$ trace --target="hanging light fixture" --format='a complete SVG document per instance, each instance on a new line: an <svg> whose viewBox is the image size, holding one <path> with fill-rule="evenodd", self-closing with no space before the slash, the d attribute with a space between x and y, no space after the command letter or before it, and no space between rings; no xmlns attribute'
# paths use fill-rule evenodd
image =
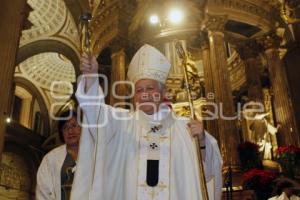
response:
<svg viewBox="0 0 300 200"><path fill-rule="evenodd" d="M183 19L184 16L182 11L179 9L173 9L169 12L168 19L171 23L176 24L180 23Z"/></svg>
<svg viewBox="0 0 300 200"><path fill-rule="evenodd" d="M154 25L159 23L159 17L156 15L151 15L149 19L150 23Z"/></svg>

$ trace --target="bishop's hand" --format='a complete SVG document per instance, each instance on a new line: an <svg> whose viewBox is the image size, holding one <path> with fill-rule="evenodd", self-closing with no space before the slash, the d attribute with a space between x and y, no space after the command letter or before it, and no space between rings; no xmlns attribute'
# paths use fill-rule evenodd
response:
<svg viewBox="0 0 300 200"><path fill-rule="evenodd" d="M192 136L195 137L196 137L201 141L205 140L205 136L203 123L201 121L197 120L191 120L187 125L189 129Z"/></svg>
<svg viewBox="0 0 300 200"><path fill-rule="evenodd" d="M85 92L87 92L94 82L95 81L97 80L98 82L98 75L97 77L99 65L95 56L89 56L88 54L84 53L83 53L80 60L81 62L81 71L84 76L86 81L85 88Z"/></svg>
<svg viewBox="0 0 300 200"><path fill-rule="evenodd" d="M84 53L83 53L80 60L81 62L81 70L83 74L92 74L90 75L96 74L94 75L98 74L98 70L99 66L97 60L95 56L89 56L88 54Z"/></svg>
<svg viewBox="0 0 300 200"><path fill-rule="evenodd" d="M203 123L202 121L196 120L191 120L187 125L189 129L190 134L195 138L198 138L200 146L202 156L202 160L205 161L206 157L205 150L206 149L205 134Z"/></svg>

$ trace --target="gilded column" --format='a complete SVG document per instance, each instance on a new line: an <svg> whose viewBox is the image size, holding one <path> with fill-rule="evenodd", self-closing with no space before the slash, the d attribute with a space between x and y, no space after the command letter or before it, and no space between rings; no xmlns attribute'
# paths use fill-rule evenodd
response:
<svg viewBox="0 0 300 200"><path fill-rule="evenodd" d="M205 31L203 31L200 36L201 48L202 57L204 74L205 88L205 94L206 100L208 103L206 107L205 105L206 108L209 112L214 113L215 111L213 107L209 105L215 103L215 94L213 78L213 72L211 63L210 58L210 50L209 46L208 33ZM206 119L207 128L208 132L212 134L218 141L220 144L220 139L218 129L218 125L217 120L213 119L212 120L208 119L207 121ZM207 116L208 118L211 116Z"/></svg>
<svg viewBox="0 0 300 200"><path fill-rule="evenodd" d="M22 27L24 21L27 16L25 11L26 5L26 0L16 0L12 2L11 0L1 0L0 15L0 45L0 71L1 69L0 78L0 89L1 93L0 104L0 160L4 145L4 141L6 129L6 118L9 117L13 92L13 77L15 69L15 62L21 34Z"/></svg>
<svg viewBox="0 0 300 200"><path fill-rule="evenodd" d="M273 33L272 33L260 39L259 41L264 47L265 51L265 55L267 62L274 98L275 122L280 126L277 135L279 145L286 145L290 144L299 145L299 135L298 131L296 127L294 111L293 111L290 97L288 84L286 76L286 72L282 61L279 55L279 50L280 38Z"/></svg>
<svg viewBox="0 0 300 200"><path fill-rule="evenodd" d="M113 52L111 56L112 62L111 81L111 89L112 89L110 93L110 105L115 105L124 103L125 101L124 97L126 93L126 86L123 84L117 84L119 80L120 81L125 81L126 79L126 55L124 49L119 49L114 52ZM114 83L116 87L113 87Z"/></svg>
<svg viewBox="0 0 300 200"><path fill-rule="evenodd" d="M238 166L237 146L240 140L238 134L236 124L236 120L232 118L235 114L229 71L228 70L227 60L224 42L224 27L226 20L226 16L209 16L206 26L208 30L209 43L210 47L210 58L212 70L213 78L213 82L215 94L215 101L218 107L219 112L218 119L218 126L220 139L220 143L221 151L224 162L224 167L230 166Z"/></svg>
<svg viewBox="0 0 300 200"><path fill-rule="evenodd" d="M262 85L261 82L259 70L260 61L259 54L260 53L259 46L255 41L249 41L245 43L244 43L239 47L238 48L238 52L242 60L244 61L245 65L246 80L247 82L248 96L250 101L254 101L263 103Z"/></svg>

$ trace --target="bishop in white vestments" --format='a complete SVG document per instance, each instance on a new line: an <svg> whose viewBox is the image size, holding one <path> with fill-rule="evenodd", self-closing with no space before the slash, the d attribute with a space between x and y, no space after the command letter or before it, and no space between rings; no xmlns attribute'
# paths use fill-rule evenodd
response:
<svg viewBox="0 0 300 200"><path fill-rule="evenodd" d="M219 200L221 196L222 180L221 168L222 162L217 142L210 134L203 130L203 124L199 121L191 121L187 118L176 116L172 110L162 102L164 85L168 75L170 64L163 54L150 45L144 45L137 52L130 63L128 71L128 79L135 85L133 101L136 109L129 111L104 104L104 94L98 83L98 78L94 78L98 71L98 65L95 57L91 58L85 55L81 58L83 76L78 85L76 95L84 114L84 120L77 167L72 189L71 199L76 200L88 199L93 200L202 200L199 176L199 164L197 158L197 151L193 141L193 136L200 140L202 150L206 181L210 183L208 191L210 199Z"/></svg>

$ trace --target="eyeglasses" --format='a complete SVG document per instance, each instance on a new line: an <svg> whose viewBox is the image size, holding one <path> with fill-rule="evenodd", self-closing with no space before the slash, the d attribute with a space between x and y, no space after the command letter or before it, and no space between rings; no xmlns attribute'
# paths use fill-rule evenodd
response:
<svg viewBox="0 0 300 200"><path fill-rule="evenodd" d="M81 126L77 123L70 123L72 124L68 124L63 127L63 131L69 131L71 129L78 128Z"/></svg>

